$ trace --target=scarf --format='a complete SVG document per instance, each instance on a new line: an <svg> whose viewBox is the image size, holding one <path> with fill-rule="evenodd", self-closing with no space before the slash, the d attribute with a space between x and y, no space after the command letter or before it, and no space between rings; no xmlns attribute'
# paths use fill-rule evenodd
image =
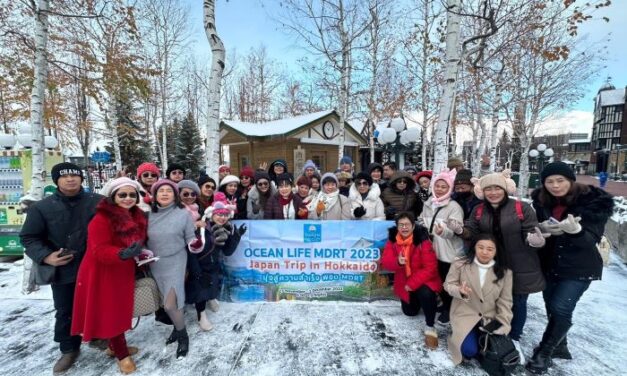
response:
<svg viewBox="0 0 627 376"><path fill-rule="evenodd" d="M413 232L407 239L403 239L399 231L396 236L396 243L400 246L402 251L405 258L405 272L407 278L411 275L411 264L410 266L411 255L413 248Z"/></svg>
<svg viewBox="0 0 627 376"><path fill-rule="evenodd" d="M288 197L286 198L285 198L279 194L278 196L279 200L279 204L282 206L288 205L292 200L293 198L293 193L290 193Z"/></svg>
<svg viewBox="0 0 627 376"><path fill-rule="evenodd" d="M189 205L184 204L185 208L190 214L191 215L194 222L198 221L200 219L200 215L198 210L199 208L198 204L194 204L196 203Z"/></svg>
<svg viewBox="0 0 627 376"><path fill-rule="evenodd" d="M479 276L480 282L480 286L482 289L485 281L485 278L488 270L494 266L495 262L496 261L492 260L488 263L487 264L483 264L475 257L473 262L478 266Z"/></svg>

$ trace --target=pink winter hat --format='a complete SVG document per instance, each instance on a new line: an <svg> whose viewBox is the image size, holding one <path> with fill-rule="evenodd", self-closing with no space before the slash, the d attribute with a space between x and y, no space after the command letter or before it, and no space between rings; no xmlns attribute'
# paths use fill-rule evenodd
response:
<svg viewBox="0 0 627 376"><path fill-rule="evenodd" d="M442 180L446 182L449 187L450 191L454 188L454 184L455 178L457 174L457 170L454 169L450 170L448 168L444 168L441 172L436 175L435 176L431 181L431 185L433 186L437 181Z"/></svg>
<svg viewBox="0 0 627 376"><path fill-rule="evenodd" d="M222 192L216 192L214 195L214 200L211 206L210 206L205 210L207 218L211 218L212 214L227 214L231 218L232 218L236 209L236 206L229 203L224 193Z"/></svg>
<svg viewBox="0 0 627 376"><path fill-rule="evenodd" d="M169 185L173 190L176 196L180 195L179 194L179 190L177 184L178 183L176 183L168 179L161 179L151 186L151 195L153 198L153 200L156 199L156 193L160 187L164 186L165 185Z"/></svg>

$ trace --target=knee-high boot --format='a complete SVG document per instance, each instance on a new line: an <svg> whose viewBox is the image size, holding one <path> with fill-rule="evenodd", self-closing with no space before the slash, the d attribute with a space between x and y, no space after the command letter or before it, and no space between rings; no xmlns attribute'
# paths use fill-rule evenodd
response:
<svg viewBox="0 0 627 376"><path fill-rule="evenodd" d="M552 360L551 360L553 353L566 336L568 331L572 324L566 320L553 317L551 317L545 333L545 337L541 343L538 350L527 364L526 369L535 374L544 374L552 364Z"/></svg>

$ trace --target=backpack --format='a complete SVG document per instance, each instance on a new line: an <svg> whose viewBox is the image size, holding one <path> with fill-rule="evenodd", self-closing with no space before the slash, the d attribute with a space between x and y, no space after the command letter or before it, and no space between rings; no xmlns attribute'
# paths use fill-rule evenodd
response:
<svg viewBox="0 0 627 376"><path fill-rule="evenodd" d="M479 361L485 372L492 376L504 376L511 375L520 361L520 356L511 339L505 335L498 335L487 333L482 333L479 337L479 342L480 352Z"/></svg>
<svg viewBox="0 0 627 376"><path fill-rule="evenodd" d="M515 200L515 209L518 219L522 222L524 221L524 217L523 212L522 205L521 201L517 200ZM483 214L484 208L484 202L481 202L477 207L477 209L475 215L475 220L479 222Z"/></svg>

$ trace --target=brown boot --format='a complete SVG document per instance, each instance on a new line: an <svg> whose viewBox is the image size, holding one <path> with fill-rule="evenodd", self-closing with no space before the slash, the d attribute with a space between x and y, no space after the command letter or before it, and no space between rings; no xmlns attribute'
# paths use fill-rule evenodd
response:
<svg viewBox="0 0 627 376"><path fill-rule="evenodd" d="M429 328L425 329L425 345L428 349L433 350L437 349L439 344L438 341L437 331L433 328Z"/></svg>
<svg viewBox="0 0 627 376"><path fill-rule="evenodd" d="M138 352L138 348L134 346L129 346L127 348L130 356L131 355L136 355ZM114 351L109 348L108 347L105 351L106 355L110 357L114 357L115 355Z"/></svg>
<svg viewBox="0 0 627 376"><path fill-rule="evenodd" d="M53 372L55 375L64 373L70 369L73 366L80 354L80 350L76 350L78 351L62 354L62 356L58 359L53 368Z"/></svg>
<svg viewBox="0 0 627 376"><path fill-rule="evenodd" d="M118 360L118 364L120 371L124 374L128 374L132 373L136 371L136 366L131 356L128 356L121 360Z"/></svg>

